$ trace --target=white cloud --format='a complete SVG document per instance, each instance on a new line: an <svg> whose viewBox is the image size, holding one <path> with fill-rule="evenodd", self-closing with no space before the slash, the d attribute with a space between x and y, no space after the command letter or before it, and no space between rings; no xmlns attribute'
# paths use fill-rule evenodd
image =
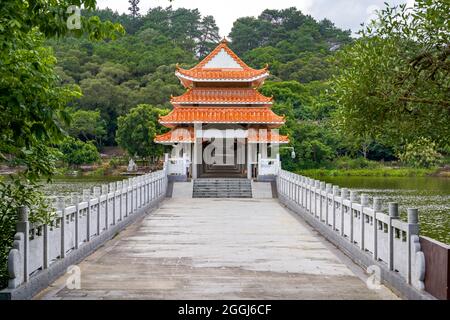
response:
<svg viewBox="0 0 450 320"><path fill-rule="evenodd" d="M167 0L141 0L140 5L141 13L145 13L150 7L155 7L159 6L166 7L171 5L175 8L183 7L192 9L198 8L203 15L213 15L220 29L220 34L224 36L228 35L232 27L233 23L237 18L247 16L257 16L265 9L282 9L290 7L295 7L319 20L327 18L335 23L338 27L354 31L358 30L361 23L366 22L371 15L373 8L383 8L385 0L279 0L275 1L271 0L221 0L217 1L209 0L174 0L172 3ZM98 0L97 3L100 8L104 8L108 7L119 12L127 12L129 5L128 0ZM415 0L392 0L387 2L392 5L408 2L408 4L412 4Z"/></svg>

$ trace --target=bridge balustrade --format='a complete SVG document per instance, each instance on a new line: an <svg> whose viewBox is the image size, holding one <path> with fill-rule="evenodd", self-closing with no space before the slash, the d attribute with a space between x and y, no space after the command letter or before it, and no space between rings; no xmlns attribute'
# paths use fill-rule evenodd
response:
<svg viewBox="0 0 450 320"><path fill-rule="evenodd" d="M65 272L68 266L78 262L121 230L141 216L150 208L156 205L165 198L167 183L167 169L166 169L144 175L90 189L83 190L82 195L73 194L69 202L66 197L58 197L56 204L56 217L50 224L31 224L28 220L29 208L20 208L14 244L8 256L8 267L10 278L7 292L20 287L25 289L14 291L21 297L28 297L49 285L50 280Z"/></svg>
<svg viewBox="0 0 450 320"><path fill-rule="evenodd" d="M368 265L373 264L401 276L407 284L419 290L424 290L425 258L420 246L419 239L418 209L408 209L408 220L403 222L400 218L398 204L392 202L388 204L388 213L382 210L381 200L375 197L371 200L368 195L362 194L358 197L356 192L296 174L281 169L277 178L277 185L280 201L302 216L317 229L345 251L352 253L356 252L363 255L353 256L357 260L365 260L364 264ZM384 277L389 279L389 274L384 273Z"/></svg>

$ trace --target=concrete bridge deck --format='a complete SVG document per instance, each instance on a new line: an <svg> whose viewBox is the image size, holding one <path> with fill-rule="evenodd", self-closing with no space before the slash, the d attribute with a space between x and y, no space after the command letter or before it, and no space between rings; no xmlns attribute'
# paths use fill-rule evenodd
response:
<svg viewBox="0 0 450 320"><path fill-rule="evenodd" d="M179 193L180 197L165 200L159 209L128 228L78 265L81 270L81 289L68 289L66 285L67 275L60 278L44 291L37 295L35 299L398 299L393 293L384 287L378 290L369 290L366 285L364 272L296 216L280 205L277 199L192 199Z"/></svg>

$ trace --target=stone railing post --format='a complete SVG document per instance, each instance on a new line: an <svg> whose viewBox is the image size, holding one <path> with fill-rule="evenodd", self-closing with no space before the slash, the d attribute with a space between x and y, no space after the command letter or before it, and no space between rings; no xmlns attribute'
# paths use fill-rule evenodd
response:
<svg viewBox="0 0 450 320"><path fill-rule="evenodd" d="M299 206L302 207L303 207L303 176L299 176L298 181L298 198Z"/></svg>
<svg viewBox="0 0 450 320"><path fill-rule="evenodd" d="M314 217L318 218L319 217L318 214L317 197L319 192L320 192L320 181L318 180L314 180L313 183L314 183L313 187L314 197Z"/></svg>
<svg viewBox="0 0 450 320"><path fill-rule="evenodd" d="M78 249L80 241L79 240L79 201L80 203L79 195L76 193L72 193L72 203L74 204L75 208L75 232L74 239L75 237L75 249Z"/></svg>
<svg viewBox="0 0 450 320"><path fill-rule="evenodd" d="M145 204L145 178L144 176L140 176L139 178L140 190L140 207L144 206Z"/></svg>
<svg viewBox="0 0 450 320"><path fill-rule="evenodd" d="M86 202L87 202L86 221L86 242L89 242L91 237L91 190L89 189L84 189L83 192L83 201Z"/></svg>
<svg viewBox="0 0 450 320"><path fill-rule="evenodd" d="M338 186L333 186L332 189L332 218L333 216L332 223L332 229L335 230L336 230L336 197L339 196L339 190Z"/></svg>
<svg viewBox="0 0 450 320"><path fill-rule="evenodd" d="M292 197L295 204L298 204L298 179L299 179L297 174L292 174L293 192Z"/></svg>
<svg viewBox="0 0 450 320"><path fill-rule="evenodd" d="M323 201L324 198L322 193L325 191L326 187L326 183L324 182L320 182L319 199L319 221L323 221Z"/></svg>
<svg viewBox="0 0 450 320"><path fill-rule="evenodd" d="M109 193L112 194L112 221L111 225L115 225L116 223L116 191L115 193L116 188L116 184L113 182L111 183L109 183Z"/></svg>
<svg viewBox="0 0 450 320"><path fill-rule="evenodd" d="M96 234L99 235L100 235L101 231L100 224L101 226L101 194L102 188L100 187L94 187L93 190L93 196L98 199L96 214Z"/></svg>
<svg viewBox="0 0 450 320"><path fill-rule="evenodd" d="M58 211L59 211L61 215L60 220L60 232L61 230L60 237L60 259L65 258L66 254L65 232L66 226L65 202L65 198L61 196L57 198L57 202L56 207Z"/></svg>
<svg viewBox="0 0 450 320"><path fill-rule="evenodd" d="M49 231L50 229L48 224L47 223L42 226L43 230L43 269L48 269L50 262L50 256L49 252L50 248L49 235Z"/></svg>
<svg viewBox="0 0 450 320"><path fill-rule="evenodd" d="M394 234L392 224L392 220L400 218L399 217L398 203L390 202L389 205L389 213L388 234L388 239L389 243L388 248L388 265L390 270L394 270Z"/></svg>
<svg viewBox="0 0 450 320"><path fill-rule="evenodd" d="M146 174L143 178L143 192L144 204L147 205L149 203L148 198L148 177Z"/></svg>
<svg viewBox="0 0 450 320"><path fill-rule="evenodd" d="M381 199L377 197L376 196L373 200L373 226L372 224L373 230L373 259L378 262L378 227L377 212L380 212L382 207Z"/></svg>
<svg viewBox="0 0 450 320"><path fill-rule="evenodd" d="M116 182L116 189L118 193L119 199L118 207L119 221L122 221L123 219L123 185L122 181L118 181L120 182Z"/></svg>
<svg viewBox="0 0 450 320"><path fill-rule="evenodd" d="M330 197L332 194L332 185L329 183L327 183L325 189L326 196L325 197L325 222L328 227L329 225L329 201Z"/></svg>
<svg viewBox="0 0 450 320"><path fill-rule="evenodd" d="M292 193L291 188L292 190L292 181L291 183L292 177L291 179L291 174L288 173L287 178L287 196L290 201L292 201Z"/></svg>
<svg viewBox="0 0 450 320"><path fill-rule="evenodd" d="M412 208L411 208L407 210L408 220L407 243L408 248L407 259L407 280L408 284L412 284L412 264L413 262L411 245L412 243L412 239L411 241L412 236L418 236L419 232L418 209Z"/></svg>
<svg viewBox="0 0 450 320"><path fill-rule="evenodd" d="M313 191L312 193L313 185L313 180L310 178L308 178L308 187L307 185L308 191L308 204L309 206L308 211L311 215L312 213L313 208L312 201Z"/></svg>
<svg viewBox="0 0 450 320"><path fill-rule="evenodd" d="M13 245L8 255L8 263L7 265L9 277L8 286L9 289L14 289L19 287L27 278L24 276L28 274L28 257L27 253L24 249L25 245L25 238L23 232L17 232L14 237ZM17 225L26 221L20 221L20 217ZM24 228L21 229L24 230Z"/></svg>
<svg viewBox="0 0 450 320"><path fill-rule="evenodd" d="M348 189L346 188L342 188L341 193L341 206L340 219L341 217L340 226L340 235L343 236L344 236L345 232L344 231L344 223L345 221L344 216L345 212L344 207L344 200L346 200L348 196Z"/></svg>
<svg viewBox="0 0 450 320"><path fill-rule="evenodd" d="M109 185L107 184L103 184L102 187L102 195L105 196L104 205L103 203L104 208L103 212L104 216L104 227L103 229L107 230L109 225Z"/></svg>
<svg viewBox="0 0 450 320"><path fill-rule="evenodd" d="M361 200L360 198L361 203L360 222L360 249L364 251L365 249L365 219L364 208L368 206L369 200L369 198L367 194L361 194Z"/></svg>
<svg viewBox="0 0 450 320"><path fill-rule="evenodd" d="M133 213L138 210L137 204L138 205L137 199L138 201L137 190L137 180L134 178L132 178L132 186L133 192L132 190L133 197L132 195L133 201Z"/></svg>
<svg viewBox="0 0 450 320"><path fill-rule="evenodd" d="M128 181L123 181L122 184L122 191L125 199L124 200L125 203L124 208L124 212L123 216L126 218L128 215L128 211L129 207L128 200L129 199L128 194Z"/></svg>
<svg viewBox="0 0 450 320"><path fill-rule="evenodd" d="M29 280L29 235L30 231L29 216L29 209L24 206L18 209L18 220L16 224L16 229L17 233L23 233L23 249L20 253L22 257L22 268L20 268L23 273L21 277L24 283Z"/></svg>
<svg viewBox="0 0 450 320"><path fill-rule="evenodd" d="M299 206L302 207L303 207L303 176L298 176L298 198Z"/></svg>
<svg viewBox="0 0 450 320"><path fill-rule="evenodd" d="M354 243L354 220L353 207L353 203L356 202L357 194L355 191L351 190L350 193L350 205L349 212L350 224L349 239L351 243Z"/></svg>

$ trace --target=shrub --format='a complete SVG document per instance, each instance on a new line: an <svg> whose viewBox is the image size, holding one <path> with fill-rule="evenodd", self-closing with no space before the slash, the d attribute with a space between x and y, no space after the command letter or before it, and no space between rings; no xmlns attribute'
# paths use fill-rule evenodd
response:
<svg viewBox="0 0 450 320"><path fill-rule="evenodd" d="M336 169L346 170L355 169L372 169L379 168L380 164L375 161L371 161L362 157L361 157L354 159L345 156L343 157L338 158L334 161L334 165Z"/></svg>
<svg viewBox="0 0 450 320"><path fill-rule="evenodd" d="M422 137L412 142L407 144L406 144L403 151L399 155L399 159L403 162L414 167L423 167L428 168L434 166L438 164L439 160L442 156L437 152L437 148L436 143L427 138Z"/></svg>
<svg viewBox="0 0 450 320"><path fill-rule="evenodd" d="M64 161L71 165L75 165L90 164L100 161L100 155L95 145L91 142L86 143L79 140L71 137L67 137L60 146L60 150L63 154Z"/></svg>
<svg viewBox="0 0 450 320"><path fill-rule="evenodd" d="M109 166L113 169L117 169L120 165L121 162L120 159L119 159L114 158L109 161Z"/></svg>
<svg viewBox="0 0 450 320"><path fill-rule="evenodd" d="M0 182L0 215L0 289L7 286L9 277L7 267L8 255L14 240L15 228L17 220L17 209L21 206L26 206L30 208L29 219L30 223L49 223L54 217L54 210L50 210L50 204L43 192L39 190L40 186L29 182L26 184L18 177L12 176L10 179Z"/></svg>

